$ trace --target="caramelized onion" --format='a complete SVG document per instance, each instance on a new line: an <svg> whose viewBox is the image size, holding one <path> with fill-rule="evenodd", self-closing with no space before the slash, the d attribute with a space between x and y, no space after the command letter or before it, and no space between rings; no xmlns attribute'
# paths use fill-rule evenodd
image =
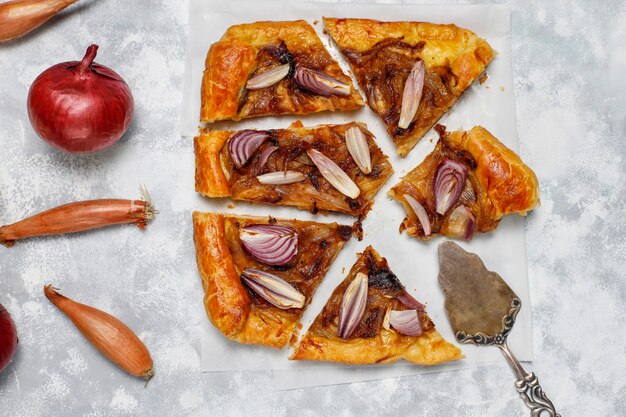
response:
<svg viewBox="0 0 626 417"><path fill-rule="evenodd" d="M344 339L349 338L358 325L364 313L367 301L368 287L368 276L363 273L358 273L354 279L345 290L340 306L339 317L338 336Z"/></svg>
<svg viewBox="0 0 626 417"><path fill-rule="evenodd" d="M272 224L253 224L240 229L239 236L242 244L246 250L252 257L258 261L271 266L282 266L287 264L298 254L298 236L294 229L290 227Z"/></svg>
<svg viewBox="0 0 626 417"><path fill-rule="evenodd" d="M290 64L285 64L268 70L256 75L256 76L247 80L246 87L247 89L252 90L259 89L271 86L277 83L283 79L288 75L290 68Z"/></svg>
<svg viewBox="0 0 626 417"><path fill-rule="evenodd" d="M345 138L347 148L354 161L363 173L368 174L372 171L371 157L368 144L364 134L358 126L352 126L346 131Z"/></svg>
<svg viewBox="0 0 626 417"><path fill-rule="evenodd" d="M333 161L320 152L314 149L308 149L307 153L322 175L333 187L343 194L355 200L360 194L360 190L354 181Z"/></svg>
<svg viewBox="0 0 626 417"><path fill-rule="evenodd" d="M467 177L467 169L465 165L457 161L446 159L439 166L437 170L434 187L435 194L436 212L443 215L454 205L460 196Z"/></svg>
<svg viewBox="0 0 626 417"><path fill-rule="evenodd" d="M350 86L341 82L340 81L321 72L317 71L301 66L297 66L294 75L294 79L297 85L304 90L325 96L337 95L346 96L350 94Z"/></svg>
<svg viewBox="0 0 626 417"><path fill-rule="evenodd" d="M395 310L391 310L389 314L389 325L401 333L408 336L418 336L422 334L422 330L418 312L417 310L405 310L399 311Z"/></svg>
<svg viewBox="0 0 626 417"><path fill-rule="evenodd" d="M235 166L239 168L246 164L249 160L264 142L270 139L270 133L266 131L252 130L243 130L234 134L229 140L228 147L229 152Z"/></svg>
<svg viewBox="0 0 626 417"><path fill-rule="evenodd" d="M240 278L257 294L273 305L281 309L298 308L303 308L305 301L305 296L293 287L285 280L273 274L252 268L245 268Z"/></svg>
<svg viewBox="0 0 626 417"><path fill-rule="evenodd" d="M454 209L447 220L447 235L453 237L471 240L473 236L475 228L475 217L469 208L464 205L460 205Z"/></svg>
<svg viewBox="0 0 626 417"><path fill-rule="evenodd" d="M423 90L425 74L424 62L422 60L418 60L414 65L408 78L405 83L402 101L400 119L399 117L398 127L404 129L408 128L416 114L421 100Z"/></svg>
<svg viewBox="0 0 626 417"><path fill-rule="evenodd" d="M426 211L420 202L412 196L408 194L404 194L404 197L415 214L418 220L422 227L425 236L429 236L431 233L431 225Z"/></svg>

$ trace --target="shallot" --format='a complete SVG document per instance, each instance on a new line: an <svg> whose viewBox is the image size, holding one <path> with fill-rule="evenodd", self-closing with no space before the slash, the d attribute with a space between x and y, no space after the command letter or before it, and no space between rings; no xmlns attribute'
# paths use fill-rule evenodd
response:
<svg viewBox="0 0 626 417"><path fill-rule="evenodd" d="M44 290L45 296L68 317L93 346L118 366L130 374L148 380L154 375L152 357L142 341L136 336L134 332L118 319L109 314L90 306L78 303L62 295L50 285L45 285Z"/></svg>
<svg viewBox="0 0 626 417"><path fill-rule="evenodd" d="M152 201L146 189L142 187L142 200L105 199L75 202L55 207L12 224L0 226L0 243L8 247L13 245L16 240L39 236L79 232L111 225L132 223L143 229L149 221L159 212L154 209Z"/></svg>
<svg viewBox="0 0 626 417"><path fill-rule="evenodd" d="M58 13L78 0L13 0L0 4L0 42L10 41L25 35L41 25Z"/></svg>

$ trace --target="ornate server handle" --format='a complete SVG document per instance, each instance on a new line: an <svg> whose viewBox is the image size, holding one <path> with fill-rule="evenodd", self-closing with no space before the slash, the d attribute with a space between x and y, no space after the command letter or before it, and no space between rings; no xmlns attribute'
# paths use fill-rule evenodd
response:
<svg viewBox="0 0 626 417"><path fill-rule="evenodd" d="M517 390L525 404L530 408L532 417L562 417L556 411L554 405L547 397L539 383L538 379L533 372L527 373L513 354L505 341L497 345L501 350L505 358L511 367L517 378L515 385Z"/></svg>

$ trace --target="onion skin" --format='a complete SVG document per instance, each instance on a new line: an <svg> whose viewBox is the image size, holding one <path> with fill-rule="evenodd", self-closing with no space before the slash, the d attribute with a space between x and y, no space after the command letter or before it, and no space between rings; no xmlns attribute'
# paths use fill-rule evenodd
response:
<svg viewBox="0 0 626 417"><path fill-rule="evenodd" d="M0 227L0 243L6 246L12 246L16 240L39 236L79 232L111 225L133 223L143 229L156 213L149 199L147 201L139 200L102 199L70 203L53 208L9 225Z"/></svg>
<svg viewBox="0 0 626 417"><path fill-rule="evenodd" d="M78 0L14 0L0 4L0 42L10 41L16 39L25 35L41 25L65 8L76 2Z"/></svg>
<svg viewBox="0 0 626 417"><path fill-rule="evenodd" d="M4 306L0 303L0 373L8 366L16 351L18 340L16 329L13 321L9 313Z"/></svg>
<svg viewBox="0 0 626 417"><path fill-rule="evenodd" d="M34 129L43 140L60 150L72 153L91 153L110 147L120 139L130 125L133 115L134 100L129 87L119 74L108 68L93 62L97 52L98 45L90 45L82 61L65 62L52 66L40 74L31 85L28 95L28 112L30 121Z"/></svg>
<svg viewBox="0 0 626 417"><path fill-rule="evenodd" d="M141 340L136 336L134 332L119 320L109 314L97 309L74 301L60 294L48 284L44 289L45 296L70 319L87 340L105 356L129 374L149 380L154 375L152 359L149 352Z"/></svg>

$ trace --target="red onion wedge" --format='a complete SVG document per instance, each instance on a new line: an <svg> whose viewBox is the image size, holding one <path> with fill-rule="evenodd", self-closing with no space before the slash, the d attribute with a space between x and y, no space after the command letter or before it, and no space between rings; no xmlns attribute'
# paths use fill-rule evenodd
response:
<svg viewBox="0 0 626 417"><path fill-rule="evenodd" d="M364 313L367 301L368 287L368 276L363 273L358 273L345 291L340 305L338 333L339 337L346 339L352 334L358 325Z"/></svg>
<svg viewBox="0 0 626 417"><path fill-rule="evenodd" d="M306 179L305 175L299 172L293 171L277 171L257 176L257 180L262 184L275 185L281 185L290 184L302 181Z"/></svg>
<svg viewBox="0 0 626 417"><path fill-rule="evenodd" d="M304 67L297 66L294 75L294 80L299 87L310 92L326 96L337 95L342 96L346 96L350 94L350 86L341 82L340 81L321 72Z"/></svg>
<svg viewBox="0 0 626 417"><path fill-rule="evenodd" d="M273 305L281 309L302 308L305 303L305 296L283 279L270 273L251 268L245 268L240 278L257 294Z"/></svg>
<svg viewBox="0 0 626 417"><path fill-rule="evenodd" d="M348 151L359 168L363 173L368 174L372 171L371 157L368 144L364 134L358 126L352 126L346 131L345 138Z"/></svg>
<svg viewBox="0 0 626 417"><path fill-rule="evenodd" d="M419 336L422 334L422 330L418 310L405 310L399 311L395 310L391 310L389 314L389 325L396 330L401 333L408 336Z"/></svg>
<svg viewBox="0 0 626 417"><path fill-rule="evenodd" d="M235 166L239 168L246 164L249 160L264 142L270 139L270 133L266 131L250 130L243 130L234 134L230 139L228 143L228 150Z"/></svg>
<svg viewBox="0 0 626 417"><path fill-rule="evenodd" d="M404 129L408 128L414 118L419 106L422 96L425 74L424 62L422 60L418 60L414 65L408 78L405 83L402 101L400 119L399 117L398 127Z"/></svg>
<svg viewBox="0 0 626 417"><path fill-rule="evenodd" d="M280 148L277 146L271 145L266 147L265 147L259 156L259 167L261 168L266 164L268 160L270 155L276 150Z"/></svg>
<svg viewBox="0 0 626 417"><path fill-rule="evenodd" d="M426 211L420 202L412 196L408 194L404 194L404 197L415 214L418 220L422 227L425 236L429 236L431 233L431 225Z"/></svg>
<svg viewBox="0 0 626 417"><path fill-rule="evenodd" d="M419 310L421 311L425 310L426 306L418 301L409 293L405 290L395 298L400 301L402 304L411 309Z"/></svg>
<svg viewBox="0 0 626 417"><path fill-rule="evenodd" d="M472 239L475 229L475 217L469 208L463 204L454 209L447 220L448 224L448 235L452 237L460 238L468 240Z"/></svg>
<svg viewBox="0 0 626 417"><path fill-rule="evenodd" d="M285 64L265 71L249 79L246 84L246 88L250 90L260 89L271 86L277 83L283 79L288 75L290 68L290 64Z"/></svg>
<svg viewBox="0 0 626 417"><path fill-rule="evenodd" d="M294 229L290 227L272 224L253 224L240 229L239 236L242 244L248 253L256 260L267 265L274 266L283 266L289 263L298 253L298 236Z"/></svg>
<svg viewBox="0 0 626 417"><path fill-rule="evenodd" d="M435 200L436 206L436 212L443 215L456 203L460 196L467 177L467 169L465 165L457 161L446 159L439 166L437 170L434 187Z"/></svg>
<svg viewBox="0 0 626 417"><path fill-rule="evenodd" d="M314 149L307 150L307 154L316 166L324 178L335 188L340 192L348 197L355 199L360 195L360 190L356 184L337 164L320 152Z"/></svg>

